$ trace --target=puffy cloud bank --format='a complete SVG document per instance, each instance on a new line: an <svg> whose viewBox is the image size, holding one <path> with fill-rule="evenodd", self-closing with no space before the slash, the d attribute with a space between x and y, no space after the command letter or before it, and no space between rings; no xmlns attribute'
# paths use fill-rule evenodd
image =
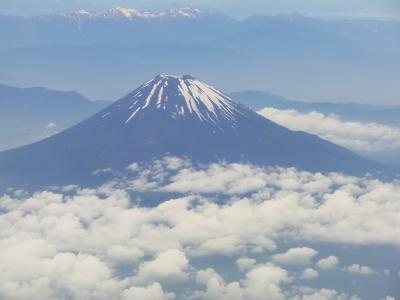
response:
<svg viewBox="0 0 400 300"><path fill-rule="evenodd" d="M318 112L302 113L292 110L281 110L273 108L266 108L259 111L261 115L275 122L293 130L303 131L321 136L320 137L358 152L378 152L400 150L400 128L374 123L351 122L345 121L334 115L326 115Z"/></svg>
<svg viewBox="0 0 400 300"><path fill-rule="evenodd" d="M355 260L343 265L336 253L323 254L312 244L321 243L350 247L376 246L400 248L400 182L385 183L371 179L350 177L334 174L325 175L300 172L293 169L268 169L238 164L218 164L196 167L187 161L175 158L166 158L149 165L134 164L130 168L133 177L128 181L108 184L97 189L64 188L59 191L43 191L30 195L17 191L0 197L0 299L7 299L53 299L238 299L242 300L275 299L358 299L352 293L338 290L329 285L323 288L313 286L313 281L323 277L327 271L365 278L382 275L384 271ZM176 196L152 207L140 205L166 191ZM215 263L215 257L227 259L225 270ZM132 191L147 192L132 197Z"/></svg>

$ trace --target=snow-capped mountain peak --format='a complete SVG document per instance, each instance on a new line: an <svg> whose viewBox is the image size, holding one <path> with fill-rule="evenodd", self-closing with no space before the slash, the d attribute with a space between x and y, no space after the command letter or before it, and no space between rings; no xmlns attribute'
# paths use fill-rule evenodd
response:
<svg viewBox="0 0 400 300"><path fill-rule="evenodd" d="M186 7L184 8L172 8L165 12L159 13L162 15L167 16L172 18L181 17L192 18L196 18L204 15L208 13L199 9Z"/></svg>
<svg viewBox="0 0 400 300"><path fill-rule="evenodd" d="M79 11L75 12L76 15L83 16L90 16L90 13L88 11L84 10L77 10Z"/></svg>
<svg viewBox="0 0 400 300"><path fill-rule="evenodd" d="M389 171L384 167L366 160L343 148L306 133L292 131L268 120L250 109L236 103L216 89L188 75L182 77L167 75L159 75L95 115L64 131L37 143L0 153L0 188L5 190L11 186L24 189L58 185L82 184L89 186L109 180L118 173L125 176L128 166L135 162L147 163L168 155L188 158L197 163L230 162L247 162L255 165L291 167L314 172L346 172L350 174L360 174ZM97 170L113 170L99 175Z"/></svg>
<svg viewBox="0 0 400 300"><path fill-rule="evenodd" d="M121 15L127 18L137 17L141 17L145 15L145 13L142 13L137 10L128 8L121 7L117 7L108 11L109 14L112 15Z"/></svg>
<svg viewBox="0 0 400 300"><path fill-rule="evenodd" d="M117 102L118 110L129 111L124 121L126 123L132 122L137 118L155 111L161 112L172 119L189 118L193 117L202 122L219 126L221 122L229 122L233 126L238 115L244 116L246 112L242 107L220 91L213 87L189 75L180 77L171 75L159 75L147 82L131 93ZM103 115L105 117L115 112L112 106L110 110Z"/></svg>
<svg viewBox="0 0 400 300"><path fill-rule="evenodd" d="M72 18L84 18L107 19L116 19L120 18L132 20L137 19L167 19L184 18L188 18L193 19L202 17L207 15L211 13L199 9L186 7L184 8L172 8L168 10L159 12L152 12L140 11L135 9L122 7L117 7L105 11L90 13L84 10L80 10L76 12L69 14L64 15L65 17Z"/></svg>

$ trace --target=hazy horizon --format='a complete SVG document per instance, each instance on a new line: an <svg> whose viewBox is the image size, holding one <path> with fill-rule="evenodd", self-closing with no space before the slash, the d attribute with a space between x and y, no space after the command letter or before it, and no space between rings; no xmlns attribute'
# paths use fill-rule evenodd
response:
<svg viewBox="0 0 400 300"><path fill-rule="evenodd" d="M195 7L214 11L222 13L238 19L243 19L252 15L259 14L269 14L273 15L299 13L311 17L334 19L362 19L393 20L400 21L400 5L398 1L392 0L369 0L365 1L357 0L353 0L347 1L343 0L326 2L311 0L303 0L299 1L289 0L280 1L276 0L271 1L253 0L244 2L239 0L229 1L192 0L188 1L162 0L147 1L143 0L100 0L96 1L90 0L37 0L33 5L31 0L3 0L0 4L0 13L21 15L32 14L41 14L62 13L76 11L82 9L93 11L108 9L119 6L152 11L162 10L173 7Z"/></svg>
<svg viewBox="0 0 400 300"><path fill-rule="evenodd" d="M0 46L5 61L0 61L4 67L0 72L0 83L20 87L38 86L58 90L75 90L92 99L116 100L135 88L142 82L159 73L182 74L189 73L202 80L208 81L229 93L246 90L263 91L283 96L290 99L311 102L349 102L384 105L396 105L399 100L397 91L398 75L397 58L400 52L398 36L400 22L386 22L370 20L400 20L400 5L395 1L360 0L325 2L307 0L261 1L228 1L192 0L188 1L100 0L38 0L34 2L27 0L3 0L0 4L0 14L46 14L76 11L82 9L92 12L103 11L117 6L134 8L143 11L158 11L173 7L194 7L224 14L238 20L255 15L277 15L298 13L315 19L367 20L359 25L344 21L328 22L311 19L304 22L299 18L286 17L282 24L276 23L271 27L268 20L263 24L252 21L238 25L221 20L212 25L219 30L209 29L204 23L201 30L189 22L187 31L181 28L178 35L174 34L174 27L167 31L172 33L169 39L156 28L151 26L137 30L122 26L104 35L105 39L95 33L101 28L77 27L71 26L64 31L54 35L44 27L18 24L4 25L16 30L14 35L5 30L3 41ZM34 76L28 74L41 61L42 71ZM58 35L68 37L65 41L58 39ZM138 66L142 69L139 73L132 70ZM183 39L179 39L179 34L189 35ZM162 59L161 52L166 53L166 59ZM106 26L107 30L113 30L114 26ZM91 62L92 52L97 58ZM67 76L59 73L60 67ZM199 59L191 59L192 54ZM130 39L125 36L137 36ZM195 34L202 37L196 39Z"/></svg>

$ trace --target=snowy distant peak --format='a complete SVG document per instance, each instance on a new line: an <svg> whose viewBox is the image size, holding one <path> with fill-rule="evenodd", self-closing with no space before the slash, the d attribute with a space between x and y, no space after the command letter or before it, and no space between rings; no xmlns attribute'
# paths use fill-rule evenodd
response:
<svg viewBox="0 0 400 300"><path fill-rule="evenodd" d="M129 8L121 7L117 7L106 11L93 14L92 13L92 17L97 18L117 18L122 17L127 19L142 18L155 18L160 17L159 13L146 12L142 12L138 10Z"/></svg>
<svg viewBox="0 0 400 300"><path fill-rule="evenodd" d="M238 114L242 115L246 114L237 103L217 89L189 75L180 77L171 75L159 75L149 81L127 96L117 102L118 107L129 110L129 114L124 123L130 122L142 114L147 114L153 111L165 113L174 119L189 117L194 117L202 122L211 123L218 126L221 121L229 121L230 126L235 126L235 121Z"/></svg>
<svg viewBox="0 0 400 300"><path fill-rule="evenodd" d="M179 17L194 18L200 17L211 13L194 8L191 8L185 7L187 8L172 8L169 10L160 14L164 14L166 16L173 18Z"/></svg>
<svg viewBox="0 0 400 300"><path fill-rule="evenodd" d="M65 14L61 14L62 17L64 17L68 19L76 19L91 18L92 16L93 15L89 12L85 10L79 10L74 12ZM55 15L55 17L59 17L60 15Z"/></svg>
<svg viewBox="0 0 400 300"><path fill-rule="evenodd" d="M90 13L88 11L84 10L80 10L74 13L77 15L80 16L90 16Z"/></svg>
<svg viewBox="0 0 400 300"><path fill-rule="evenodd" d="M115 7L117 8L113 8L108 11L101 13L97 14L97 16L122 16L127 18L138 17L144 17L148 14L146 12L142 13L137 10L128 8L120 7Z"/></svg>
<svg viewBox="0 0 400 300"><path fill-rule="evenodd" d="M65 17L78 18L89 18L102 19L100 18L109 19L115 18L134 19L166 19L187 18L194 19L206 16L212 13L194 8L172 8L168 10L160 12L142 12L138 10L129 8L121 7L116 7L103 12L90 13L84 10L80 10L76 12L69 14L64 15Z"/></svg>

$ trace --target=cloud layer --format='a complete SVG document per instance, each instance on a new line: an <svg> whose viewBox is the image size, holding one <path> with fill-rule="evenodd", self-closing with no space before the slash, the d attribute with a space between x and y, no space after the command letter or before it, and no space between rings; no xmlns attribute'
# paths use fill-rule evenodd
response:
<svg viewBox="0 0 400 300"><path fill-rule="evenodd" d="M374 123L350 122L344 121L334 115L325 115L319 112L301 113L294 110L281 110L273 108L266 108L259 111L261 115L281 125L293 130L303 131L317 135L325 139L353 150L359 152L365 152L369 153L387 151L400 150L400 128Z"/></svg>
<svg viewBox="0 0 400 300"><path fill-rule="evenodd" d="M383 276L384 271L357 261L344 264L335 252L322 255L317 247L309 244L326 243L331 245L358 246L400 247L400 182L385 183L371 179L350 177L334 174L325 175L300 172L293 169L267 169L238 164L224 164L196 167L187 161L175 158L166 158L149 165L131 165L132 179L124 183L111 183L97 189L65 188L61 191L44 191L30 195L18 190L0 198L0 299L32 299L32 294L41 299L236 299L246 300L267 298L272 299L356 299L352 294L345 293L328 285L324 289L313 287L313 282L328 272L338 272L357 277ZM175 193L175 197L153 207L141 206L161 192ZM213 262L213 257L225 257L227 266L225 270ZM133 197L129 196L132 190L146 192ZM289 247L281 245L283 241L297 246Z"/></svg>

